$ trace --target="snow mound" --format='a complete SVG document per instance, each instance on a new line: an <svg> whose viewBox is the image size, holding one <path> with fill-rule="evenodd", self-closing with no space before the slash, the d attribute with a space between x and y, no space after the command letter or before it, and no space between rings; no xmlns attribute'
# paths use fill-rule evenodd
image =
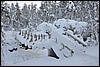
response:
<svg viewBox="0 0 100 67"><path fill-rule="evenodd" d="M52 25L52 24L44 22L42 23L37 27L37 31L45 32L50 31L50 25Z"/></svg>

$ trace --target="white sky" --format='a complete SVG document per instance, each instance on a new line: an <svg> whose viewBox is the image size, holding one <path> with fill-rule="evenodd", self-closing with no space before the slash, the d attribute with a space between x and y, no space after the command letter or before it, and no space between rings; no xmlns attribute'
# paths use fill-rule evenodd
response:
<svg viewBox="0 0 100 67"><path fill-rule="evenodd" d="M14 3L15 6L16 2L18 2L18 3L21 9L24 4L25 3L28 5L32 3L34 4L32 5L37 4L37 8L39 8L41 4L41 1L8 1L4 1L11 5L11 3Z"/></svg>

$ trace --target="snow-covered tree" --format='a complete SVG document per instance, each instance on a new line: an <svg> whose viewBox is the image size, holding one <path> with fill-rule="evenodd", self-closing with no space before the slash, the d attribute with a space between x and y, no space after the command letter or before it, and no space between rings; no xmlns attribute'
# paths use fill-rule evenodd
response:
<svg viewBox="0 0 100 67"><path fill-rule="evenodd" d="M14 21L15 19L15 7L13 3L12 2L10 9L10 25L9 26L12 31Z"/></svg>
<svg viewBox="0 0 100 67"><path fill-rule="evenodd" d="M8 3L2 3L1 10L1 16L2 14L1 18L1 22L4 24L5 24L4 30L7 30L9 28L10 20L10 7Z"/></svg>
<svg viewBox="0 0 100 67"><path fill-rule="evenodd" d="M69 1L60 1L59 6L59 12L61 13L59 13L61 17L60 16L60 20L61 18L65 18L66 14L67 10L66 12L67 8L66 10L67 2Z"/></svg>
<svg viewBox="0 0 100 67"><path fill-rule="evenodd" d="M18 3L16 3L15 8L15 18L13 24L15 26L13 26L16 31L20 29L22 27L23 27L21 23L21 13L20 8Z"/></svg>
<svg viewBox="0 0 100 67"><path fill-rule="evenodd" d="M30 17L30 21L29 25L31 25L35 28L36 28L37 20L38 17L36 16L38 16L36 11L37 11L36 5L37 6L35 3L34 6L32 2L30 8L31 6L31 12L29 13L31 13Z"/></svg>
<svg viewBox="0 0 100 67"><path fill-rule="evenodd" d="M4 66L5 64L5 62L4 57L5 59L4 52L4 48L3 47L5 43L4 42L5 34L4 36L4 31L5 23L7 23L2 20L6 19L5 15L9 13L6 11L6 7L5 6L4 1L1 1L1 66Z"/></svg>
<svg viewBox="0 0 100 67"><path fill-rule="evenodd" d="M30 11L25 3L24 5L21 12L22 13L21 17L22 15L22 22L21 20L23 27L24 28L28 27L28 25L30 16L29 12L30 14Z"/></svg>

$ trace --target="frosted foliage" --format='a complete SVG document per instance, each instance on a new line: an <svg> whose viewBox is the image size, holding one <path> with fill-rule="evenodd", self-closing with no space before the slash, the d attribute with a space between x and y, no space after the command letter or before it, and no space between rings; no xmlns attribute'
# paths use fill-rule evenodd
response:
<svg viewBox="0 0 100 67"><path fill-rule="evenodd" d="M4 1L1 1L1 65L4 66L54 66L80 66L98 66L99 64L99 1L53 1L41 1L40 7L38 8L37 9L38 4L34 4L32 3L28 4L26 3L21 7L17 1L15 4L13 2L11 5Z"/></svg>

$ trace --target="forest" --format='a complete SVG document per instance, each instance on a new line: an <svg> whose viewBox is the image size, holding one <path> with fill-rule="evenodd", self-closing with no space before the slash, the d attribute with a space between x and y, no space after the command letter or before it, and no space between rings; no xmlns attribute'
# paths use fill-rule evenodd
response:
<svg viewBox="0 0 100 67"><path fill-rule="evenodd" d="M19 4L16 2L15 6L13 3L10 5L4 1L1 1L1 64L2 66L11 65L21 65L21 66L25 64L28 65L34 65L36 64L38 66L38 63L31 63L36 59L37 62L42 62L44 60L43 64L41 63L39 63L40 65L47 66L54 65L58 65L62 66L63 64L60 65L59 63L64 63L65 66L71 66L75 65L74 63L66 64L66 62L72 62L73 60L77 60L75 58L81 57L85 57L84 60L79 59L76 64L76 66L79 65L98 66L99 64L99 39L99 1L58 1L60 2L52 1L41 1L41 5L38 9L37 6L37 4L30 3L32 4L27 5L25 2L22 8L20 8ZM47 65L46 62L51 62L49 61L54 61ZM35 58L39 58L42 57L40 61ZM88 61L85 63L83 63L85 59L86 60ZM55 57L53 58L48 58L48 56L53 57ZM61 61L57 60L55 62L55 58L58 59ZM89 57L89 53L91 54L90 59ZM70 59L65 59L64 61L64 58L68 58ZM90 53L93 51L94 53ZM93 59L91 58L92 56L93 58ZM46 60L47 58L48 60L48 61ZM80 63L80 64L77 63L81 62ZM18 64L21 63L23 63L22 64ZM24 63L21 62L26 62ZM27 63L28 61L28 64L26 64ZM29 49L29 53L28 51ZM15 58L16 56L16 60Z"/></svg>

